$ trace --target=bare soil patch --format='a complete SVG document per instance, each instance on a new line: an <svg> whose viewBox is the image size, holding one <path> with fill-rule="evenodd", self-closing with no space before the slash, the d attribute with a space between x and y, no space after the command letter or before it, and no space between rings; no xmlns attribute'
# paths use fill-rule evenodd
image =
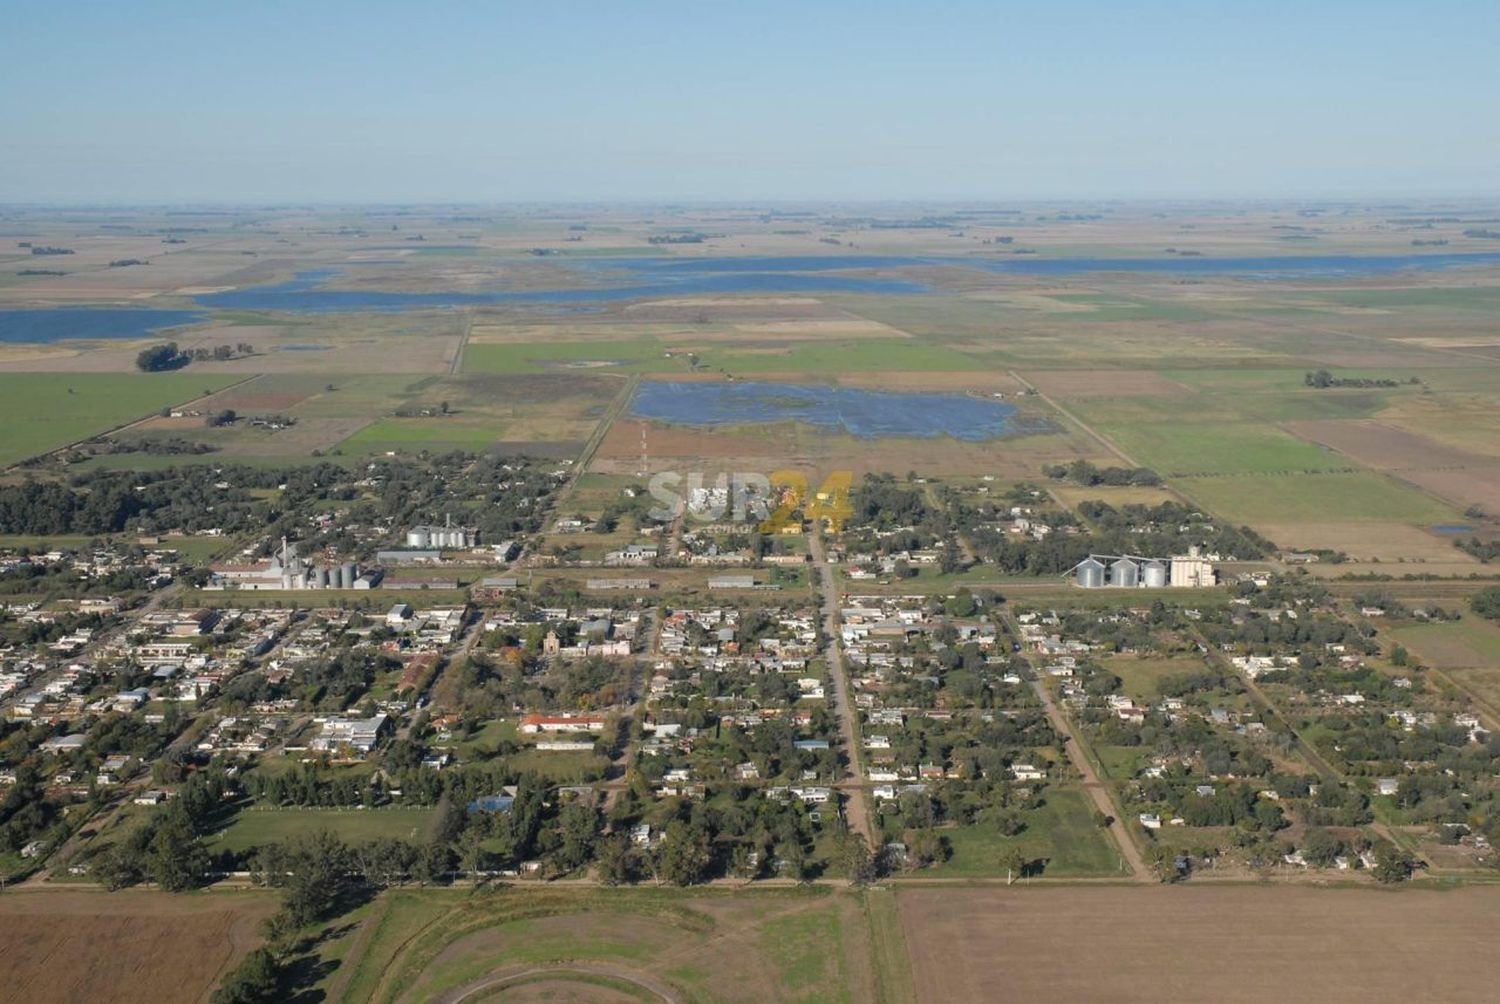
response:
<svg viewBox="0 0 1500 1004"><path fill-rule="evenodd" d="M204 1001L220 975L260 942L259 923L276 909L276 897L254 893L219 893L181 896L143 891L111 893L48 890L8 894L0 899L0 998L37 1004L90 1001L154 1004Z"/></svg>
<svg viewBox="0 0 1500 1004"><path fill-rule="evenodd" d="M1449 891L1190 886L900 891L898 902L915 973L918 1001L1034 1000L1144 1002L1169 1000L1370 1002L1407 1000L1488 1001L1500 976L1500 960L1491 949L1500 888L1474 887Z"/></svg>

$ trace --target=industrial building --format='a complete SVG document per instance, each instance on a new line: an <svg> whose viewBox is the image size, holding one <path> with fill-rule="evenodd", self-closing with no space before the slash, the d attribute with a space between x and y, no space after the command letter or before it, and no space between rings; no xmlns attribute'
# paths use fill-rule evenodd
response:
<svg viewBox="0 0 1500 1004"><path fill-rule="evenodd" d="M1201 588L1217 585L1217 574L1211 561L1199 556L1198 548L1191 548L1189 554L1165 559L1128 555L1090 555L1067 573L1080 588Z"/></svg>
<svg viewBox="0 0 1500 1004"><path fill-rule="evenodd" d="M406 547L416 549L441 548L454 549L470 548L478 544L478 530L471 527L453 526L449 515L442 526L419 525L409 528L406 534Z"/></svg>
<svg viewBox="0 0 1500 1004"><path fill-rule="evenodd" d="M281 549L267 561L253 564L216 564L210 566L211 578L207 589L234 589L254 591L320 589L367 589L378 583L382 573L379 569L362 574L355 562L316 564L304 561L298 553L296 547L283 539Z"/></svg>

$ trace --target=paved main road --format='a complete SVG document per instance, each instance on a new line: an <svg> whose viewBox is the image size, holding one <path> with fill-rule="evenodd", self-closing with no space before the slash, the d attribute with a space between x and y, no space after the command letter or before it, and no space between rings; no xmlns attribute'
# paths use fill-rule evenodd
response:
<svg viewBox="0 0 1500 1004"><path fill-rule="evenodd" d="M835 712L838 720L843 744L847 752L846 777L836 786L847 795L846 816L850 831L863 836L874 851L878 851L870 818L862 761L862 748L849 694L849 685L843 656L839 621L840 599L833 568L828 561L816 521L808 536L809 548L815 567L821 593L827 646L826 653Z"/></svg>

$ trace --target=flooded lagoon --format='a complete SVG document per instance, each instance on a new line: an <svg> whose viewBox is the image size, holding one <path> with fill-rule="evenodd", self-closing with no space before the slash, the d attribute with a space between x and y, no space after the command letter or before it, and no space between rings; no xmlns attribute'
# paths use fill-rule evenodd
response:
<svg viewBox="0 0 1500 1004"><path fill-rule="evenodd" d="M954 393L901 393L837 387L766 382L684 382L648 381L641 384L631 405L630 416L671 424L702 427L735 426L795 421L829 431L846 433L859 438L929 438L946 436L965 441L982 441L1038 431L1034 426L1018 421L1018 408L1000 401Z"/></svg>
<svg viewBox="0 0 1500 1004"><path fill-rule="evenodd" d="M0 342L21 343L50 343L65 340L126 339L143 338L160 329L198 323L207 319L206 315L195 311L122 308L59 307L43 309L0 309Z"/></svg>
<svg viewBox="0 0 1500 1004"><path fill-rule="evenodd" d="M425 293L329 288L328 282L340 273L334 269L307 270L284 283L200 295L194 301L201 306L218 309L286 311L299 313L378 312L512 304L565 305L683 296L771 293L808 293L920 294L933 292L933 288L908 276L898 279L871 273L880 269L967 268L998 274L1058 276L1105 272L1207 274L1267 279L1328 278L1500 264L1500 254L1491 253L1379 255L1298 255L1236 258L1184 257L1153 258L888 256L858 255L735 257L712 258L620 257L559 263L560 270L590 284L580 288L542 289L497 289L486 291Z"/></svg>

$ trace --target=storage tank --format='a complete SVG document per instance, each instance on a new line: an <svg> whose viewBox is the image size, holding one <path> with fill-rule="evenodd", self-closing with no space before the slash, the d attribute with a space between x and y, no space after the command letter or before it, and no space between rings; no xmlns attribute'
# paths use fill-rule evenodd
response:
<svg viewBox="0 0 1500 1004"><path fill-rule="evenodd" d="M1168 571L1166 565L1158 560L1150 560L1143 565L1141 571L1142 585L1148 588L1165 588L1168 583Z"/></svg>
<svg viewBox="0 0 1500 1004"><path fill-rule="evenodd" d="M1137 563L1127 558L1122 558L1113 562L1109 568L1110 585L1115 587L1128 588L1136 587L1139 583L1139 567Z"/></svg>
<svg viewBox="0 0 1500 1004"><path fill-rule="evenodd" d="M1103 564L1090 556L1076 567L1076 580L1078 585L1083 588L1099 588L1104 585L1105 575L1105 568Z"/></svg>
<svg viewBox="0 0 1500 1004"><path fill-rule="evenodd" d="M347 562L343 564L341 572L342 576L342 583L341 588L348 589L352 589L357 578L357 568L354 562Z"/></svg>

